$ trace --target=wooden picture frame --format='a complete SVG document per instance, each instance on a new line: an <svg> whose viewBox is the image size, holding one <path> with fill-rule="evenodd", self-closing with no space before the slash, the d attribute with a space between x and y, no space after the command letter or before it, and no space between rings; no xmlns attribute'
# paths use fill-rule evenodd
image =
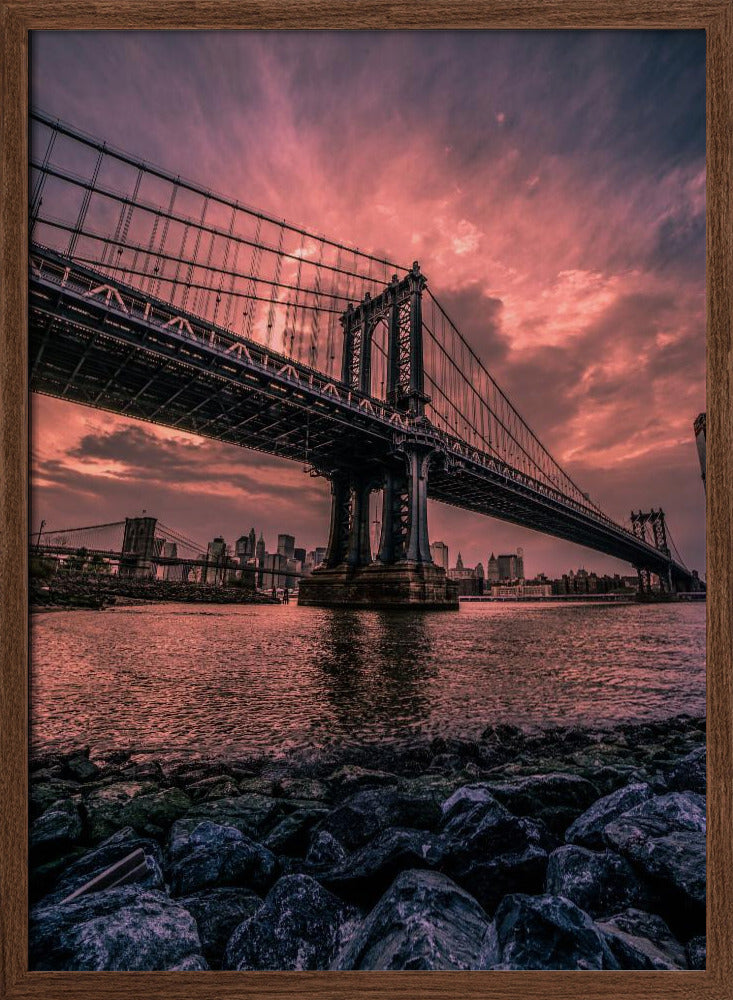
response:
<svg viewBox="0 0 733 1000"><path fill-rule="evenodd" d="M733 304L733 0L467 0L463 3L433 2L418 6L399 0L229 0L87 0L2 0L2 102L0 268L0 633L2 644L0 751L0 863L1 949L0 996L19 998L210 997L414 998L525 997L562 998L673 997L711 1000L733 996L733 852L730 831L733 722L733 516L731 459L733 454L733 344L730 339ZM703 972L233 973L77 973L28 971L27 829L28 825L28 645L27 560L29 473L27 342L27 155L30 30L69 29L311 29L634 28L705 29L707 41L707 406L709 432L707 489L708 545L708 843L707 970Z"/></svg>

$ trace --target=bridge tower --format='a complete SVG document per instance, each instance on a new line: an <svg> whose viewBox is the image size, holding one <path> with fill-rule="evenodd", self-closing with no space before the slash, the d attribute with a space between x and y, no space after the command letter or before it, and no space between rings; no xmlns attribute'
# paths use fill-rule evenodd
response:
<svg viewBox="0 0 733 1000"><path fill-rule="evenodd" d="M665 515L662 509L657 510L653 508L649 511L631 512L631 522L634 535L644 541L652 543L654 547L665 555L669 561L666 574L659 573L660 586L663 591L672 592L674 588L671 572L672 561L667 536ZM651 592L651 574L648 567L637 566L640 593ZM647 526L651 527L651 539L647 534Z"/></svg>
<svg viewBox="0 0 733 1000"><path fill-rule="evenodd" d="M155 576L155 566L152 560L155 554L155 531L157 518L145 516L125 519L125 528L119 570L120 577L147 578Z"/></svg>
<svg viewBox="0 0 733 1000"><path fill-rule="evenodd" d="M363 464L358 454L346 455L336 468L321 471L330 478L332 495L329 540L324 565L300 583L299 604L323 606L409 606L457 608L457 592L443 568L434 565L430 551L427 515L427 485L431 463L441 460L440 446L424 413L428 397L424 390L422 294L427 282L417 262L401 281L396 274L384 290L374 298L368 294L358 305L351 304L341 318L343 330L342 383L349 389L368 397L372 395L372 359L375 329L384 323L387 335L385 399L397 417L390 458L382 464ZM381 535L376 559L372 556L369 534L370 495L376 490L382 493Z"/></svg>

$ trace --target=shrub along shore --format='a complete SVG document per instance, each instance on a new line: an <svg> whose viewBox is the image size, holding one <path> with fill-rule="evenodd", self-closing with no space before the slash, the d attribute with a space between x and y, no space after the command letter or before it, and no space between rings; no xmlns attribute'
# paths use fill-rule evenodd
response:
<svg viewBox="0 0 733 1000"><path fill-rule="evenodd" d="M88 749L35 756L31 771L30 959L32 969L117 970L210 969L697 969L705 967L705 719L680 717L652 723L619 725L606 731L564 727L530 735L510 725L489 726L479 739L416 739L403 745L318 751L277 759L210 760L160 759L121 750L102 756ZM142 881L65 900L68 895L138 847L146 854L147 874Z"/></svg>

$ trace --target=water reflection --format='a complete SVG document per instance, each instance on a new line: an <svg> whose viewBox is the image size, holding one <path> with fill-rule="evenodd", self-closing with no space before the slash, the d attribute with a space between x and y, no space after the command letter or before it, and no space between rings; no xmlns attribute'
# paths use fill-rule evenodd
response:
<svg viewBox="0 0 733 1000"><path fill-rule="evenodd" d="M432 640L427 624L430 618L424 614L347 611L325 611L319 646L313 651L312 666L323 676L323 690L335 718L346 731L377 732L381 727L377 724L384 718L393 727L401 722L405 727L416 728L430 713L427 684L434 676Z"/></svg>

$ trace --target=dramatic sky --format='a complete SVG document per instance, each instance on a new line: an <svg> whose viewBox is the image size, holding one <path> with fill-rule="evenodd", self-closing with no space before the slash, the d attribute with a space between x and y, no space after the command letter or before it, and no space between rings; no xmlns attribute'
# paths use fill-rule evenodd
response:
<svg viewBox="0 0 733 1000"><path fill-rule="evenodd" d="M687 565L704 570L704 500L691 423L705 405L705 89L703 32L225 33L58 33L33 36L31 97L36 106L153 162L269 212L351 244L383 251L398 261L419 260L432 288L552 454L610 515L623 520L632 508L663 507ZM45 518L50 528L117 520L145 509L202 542L220 533L230 542L254 525L274 550L278 531L295 534L297 545L326 544L329 494L325 482L305 476L299 466L54 400L33 397L34 521ZM581 565L601 571L631 570L604 556L510 525L431 504L430 533L470 564L523 545L526 571L556 574Z"/></svg>

